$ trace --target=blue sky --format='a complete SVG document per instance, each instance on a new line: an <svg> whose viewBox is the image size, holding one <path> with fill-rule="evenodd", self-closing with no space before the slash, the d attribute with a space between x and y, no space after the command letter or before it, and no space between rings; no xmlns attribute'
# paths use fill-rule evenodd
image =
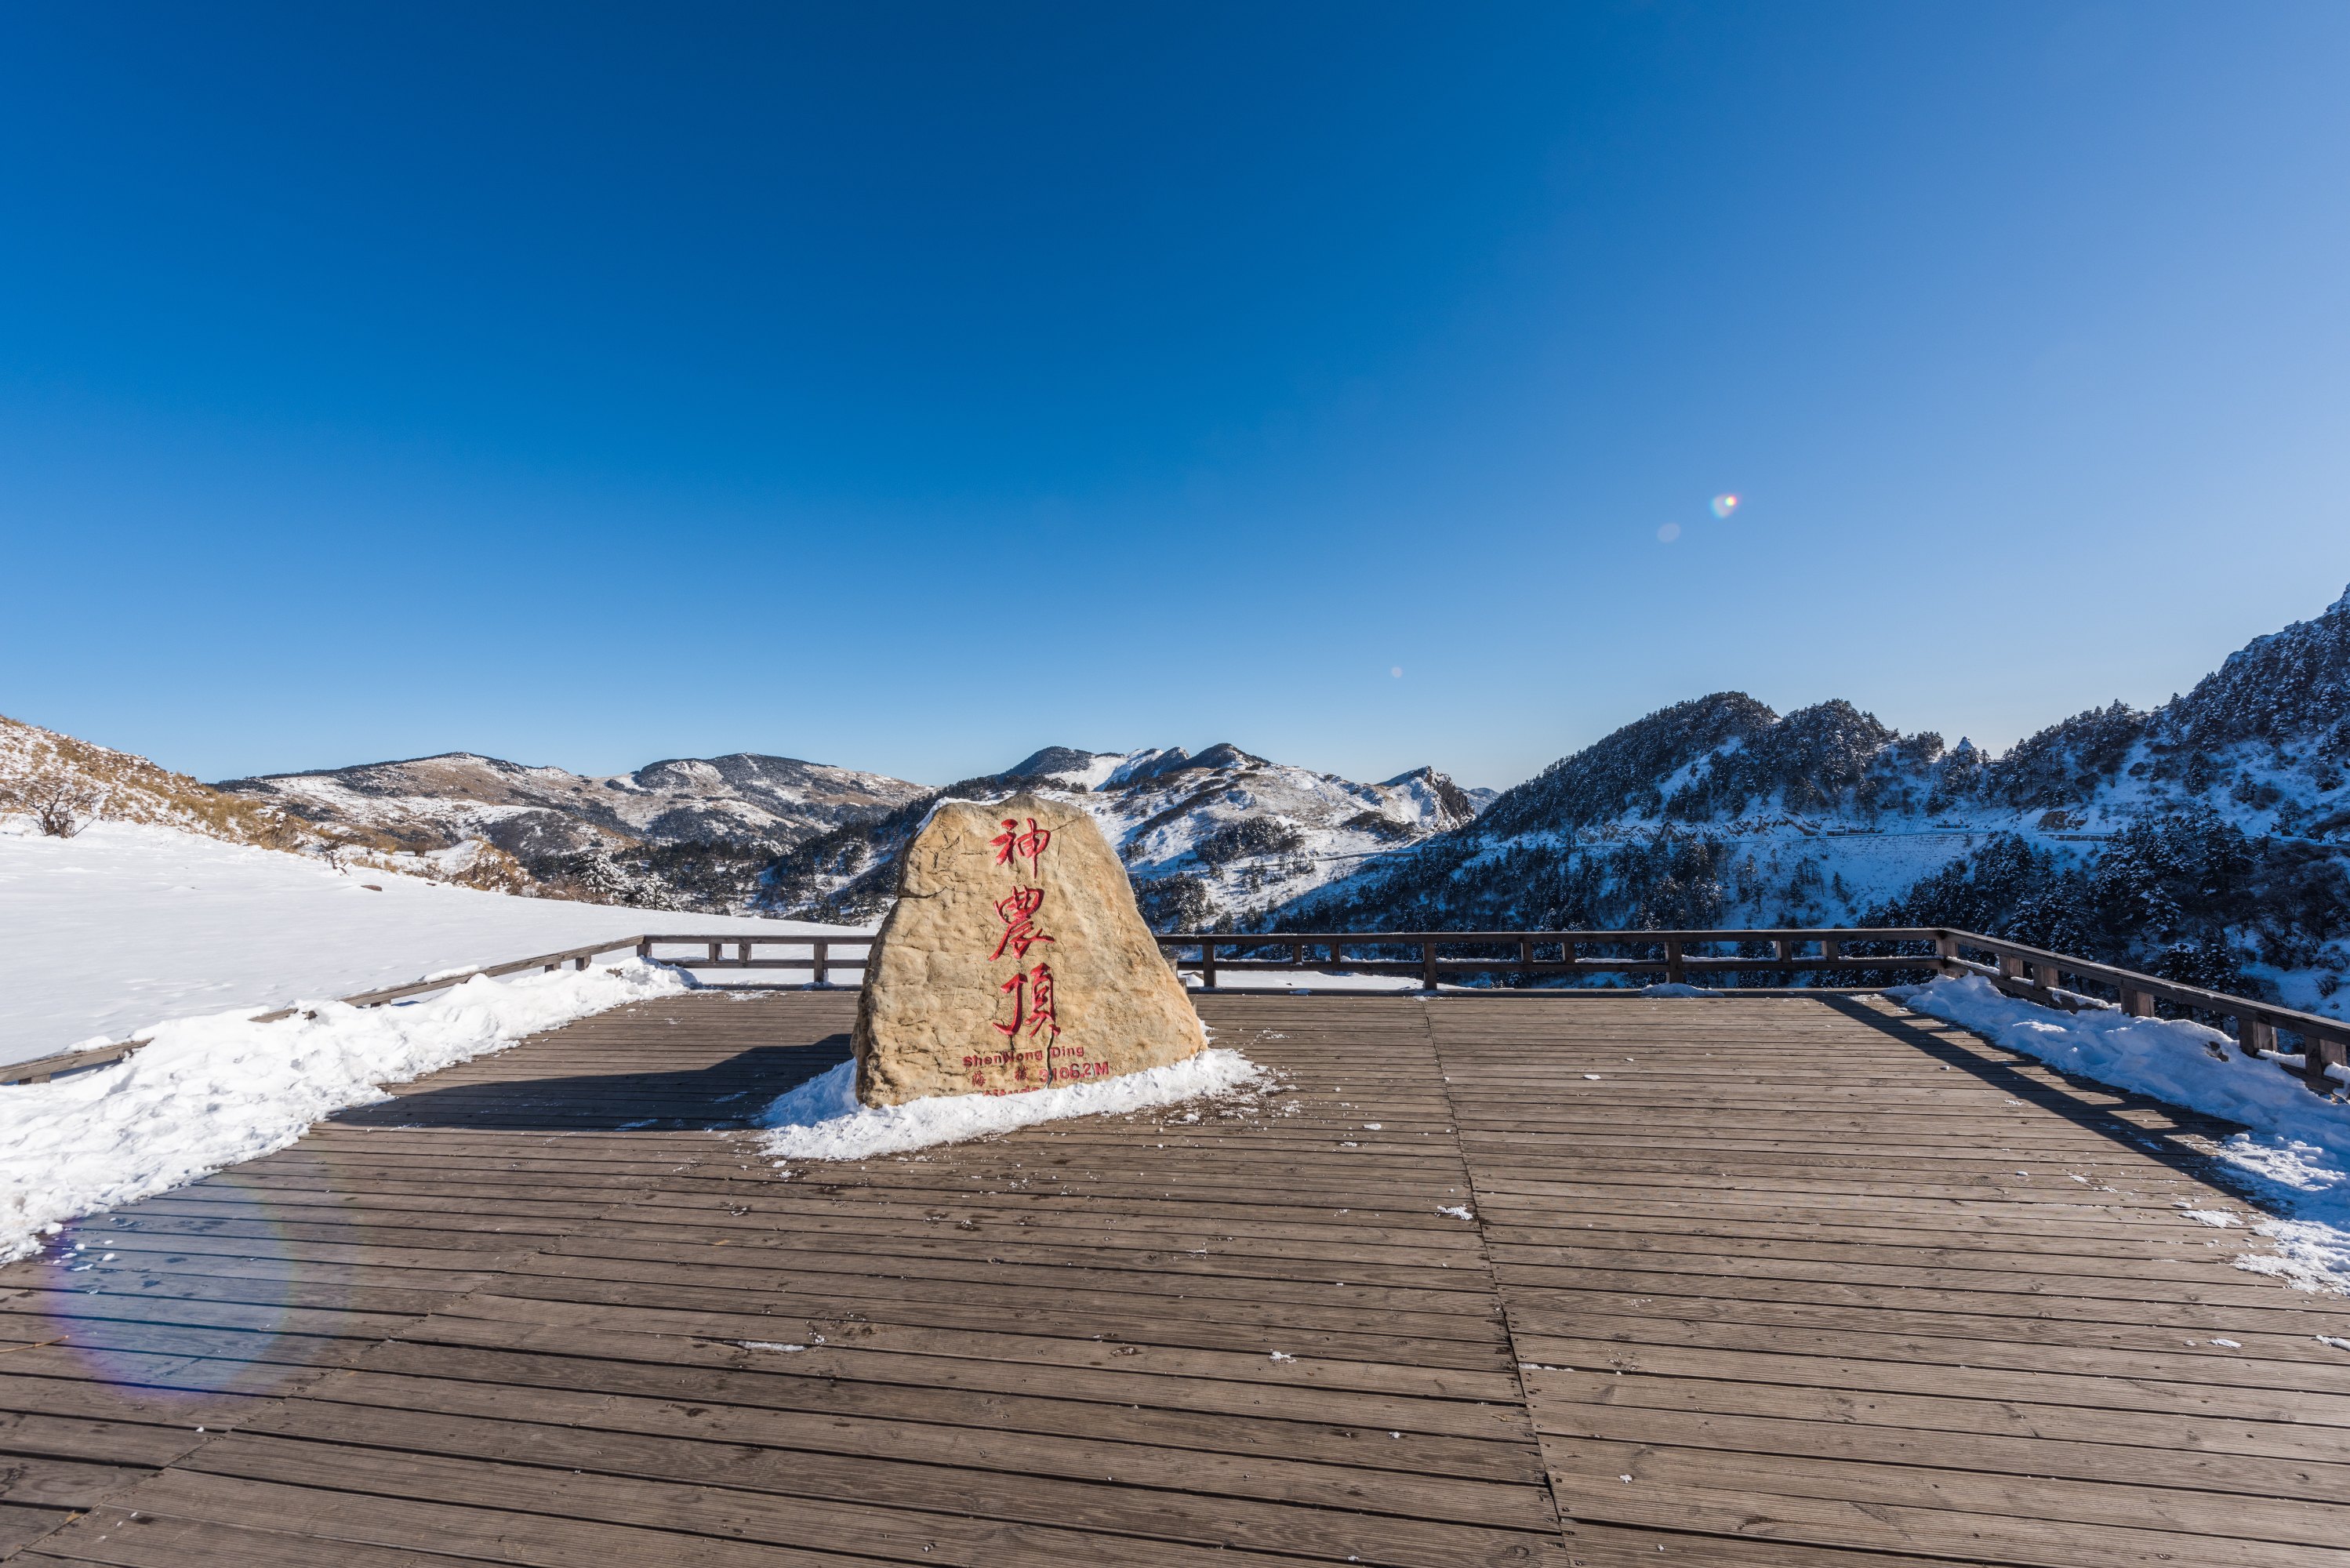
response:
<svg viewBox="0 0 2350 1568"><path fill-rule="evenodd" d="M0 710L215 777L465 749L602 773L675 755L766 750L938 782L1007 764L1045 742L1107 748L1218 742L1363 778L1428 763L1499 786L1669 701L1739 687L1782 709L1845 695L1894 724L2002 744L2091 703L2161 701L2253 635L2316 613L2350 582L2350 6L2124 4L1116 6L151 6L51 3L0 16Z"/></svg>

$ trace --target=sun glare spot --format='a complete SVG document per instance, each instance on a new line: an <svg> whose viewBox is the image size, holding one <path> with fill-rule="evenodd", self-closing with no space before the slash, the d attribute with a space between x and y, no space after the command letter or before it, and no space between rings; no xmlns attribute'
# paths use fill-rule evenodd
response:
<svg viewBox="0 0 2350 1568"><path fill-rule="evenodd" d="M1715 496L1711 503L1711 510L1717 518L1729 519L1741 504L1741 497L1734 493L1724 493Z"/></svg>
<svg viewBox="0 0 2350 1568"><path fill-rule="evenodd" d="M1658 528L1657 536L1660 542L1670 544L1679 538L1681 533L1680 525L1676 523L1668 523Z"/></svg>

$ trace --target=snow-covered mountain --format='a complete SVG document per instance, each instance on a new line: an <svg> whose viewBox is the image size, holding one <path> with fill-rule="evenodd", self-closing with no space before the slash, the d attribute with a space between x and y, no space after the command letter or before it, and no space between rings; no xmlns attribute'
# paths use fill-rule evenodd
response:
<svg viewBox="0 0 2350 1568"><path fill-rule="evenodd" d="M445 843L427 851L403 854L400 843L369 826L316 822L271 801L209 786L138 755L0 717L0 826L48 837L75 838L96 823L150 826L222 842L320 857L340 870L369 868L491 891L525 892L530 879L515 859L481 839Z"/></svg>
<svg viewBox="0 0 2350 1568"><path fill-rule="evenodd" d="M292 848L304 839L303 825L280 808L220 792L140 757L0 715L0 815L21 816L55 836L71 836L99 818L166 826L227 842Z"/></svg>
<svg viewBox="0 0 2350 1568"><path fill-rule="evenodd" d="M1420 768L1379 784L1363 784L1265 759L1222 742L1193 755L1179 747L1114 753L1047 747L1001 773L962 782L871 821L853 824L810 840L778 859L768 872L761 903L779 913L825 919L869 919L889 898L893 858L940 797L990 799L1026 786L1063 794L1090 811L1128 865L1146 915L1163 929L1247 916L1345 875L1362 860L1469 824L1493 792L1464 790L1433 768Z"/></svg>
<svg viewBox="0 0 2350 1568"><path fill-rule="evenodd" d="M1164 925L1243 918L1345 874L1365 858L1468 824L1494 792L1463 789L1428 767L1374 784L1269 761L1222 743L1193 755L1179 746L1107 753L1049 746L1004 771L938 790L884 775L753 753L658 762L627 774L594 776L464 753L202 784L135 756L0 719L0 815L66 810L74 821L144 821L390 872L508 892L672 910L869 919L888 905L891 858L941 794L983 798L1025 786L1066 792L1090 808L1125 856L1144 904Z"/></svg>
<svg viewBox="0 0 2350 1568"><path fill-rule="evenodd" d="M1741 692L1719 692L1649 714L1501 794L1461 789L1430 768L1368 784L1271 761L1229 745L1108 753L1048 746L1003 771L936 790L880 775L756 755L667 762L605 779L463 754L202 785L126 754L0 720L0 814L57 807L379 864L432 878L641 907L863 921L887 906L895 855L941 795L988 799L1024 786L1061 791L1093 813L1127 862L1144 911L1160 929L1647 928L1914 923L1961 925L2329 1012L2350 1004L2350 593L2318 617L2255 640L2187 693L2146 712L2116 703L2055 723L2000 756L1927 732L1905 736L1840 700L1780 714Z"/></svg>
<svg viewBox="0 0 2350 1568"><path fill-rule="evenodd" d="M235 797L268 803L311 823L379 836L401 848L430 853L480 840L512 857L538 891L611 902L716 912L741 908L773 856L846 821L878 815L926 794L922 786L880 775L756 753L657 762L626 775L591 776L462 753L325 771L229 780L214 787Z"/></svg>
<svg viewBox="0 0 2350 1568"><path fill-rule="evenodd" d="M2145 713L2118 703L2061 722L1996 758L1929 732L1903 736L1841 701L1780 715L1744 694L1728 691L1673 706L1627 726L1499 797L1472 825L1374 861L1258 919L1258 929L1669 928L1892 923L1955 924L2134 965L2197 983L2261 992L2295 1005L2336 1010L2350 943L2350 592L2316 618L2255 640L2188 693Z"/></svg>

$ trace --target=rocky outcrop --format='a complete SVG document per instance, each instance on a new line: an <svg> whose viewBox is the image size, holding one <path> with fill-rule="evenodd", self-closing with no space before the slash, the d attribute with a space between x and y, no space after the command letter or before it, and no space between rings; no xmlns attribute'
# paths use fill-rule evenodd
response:
<svg viewBox="0 0 2350 1568"><path fill-rule="evenodd" d="M1138 911L1124 867L1086 811L1067 801L1024 793L993 804L942 801L900 856L896 900L869 959L853 1036L859 1099L881 1106L932 1096L1015 1093L1105 1078L1177 1062L1200 1050L1203 1033L1188 999Z"/></svg>

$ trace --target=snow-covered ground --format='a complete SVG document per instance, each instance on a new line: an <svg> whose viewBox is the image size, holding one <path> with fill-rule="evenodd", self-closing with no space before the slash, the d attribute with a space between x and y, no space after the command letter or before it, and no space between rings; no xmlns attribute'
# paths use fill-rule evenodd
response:
<svg viewBox="0 0 2350 1568"><path fill-rule="evenodd" d="M2128 1017L2116 1009L2094 1007L2070 1014L2006 996L1979 976L1890 990L1887 994L1914 1010L1951 1022L2064 1071L2245 1125L2252 1130L2230 1137L2216 1151L2235 1184L2268 1216L2251 1228L2276 1249L2239 1257L2237 1267L2281 1278L2303 1289L2350 1293L2350 1102L2313 1094L2271 1061L2244 1058L2222 1033L2186 1021ZM2225 1209L2188 1209L2182 1219L2226 1229L2241 1221ZM2301 1058L2282 1059L2298 1068Z"/></svg>
<svg viewBox="0 0 2350 1568"><path fill-rule="evenodd" d="M167 1020L331 997L649 930L765 936L839 929L798 922L695 915L503 896L364 869L343 875L310 857L234 845L160 826L103 822L68 840L0 825L0 1063L26 1060L99 1039L120 1039Z"/></svg>
<svg viewBox="0 0 2350 1568"><path fill-rule="evenodd" d="M403 1082L514 1044L525 1036L628 1002L683 992L690 983L674 970L641 961L630 954L582 971L528 972L499 981L483 977L415 1002L364 1010L324 1000L290 1017L261 1024L235 1012L161 1024L148 1045L122 1064L41 1084L0 1086L0 1262L27 1254L65 1220L147 1196L292 1144L317 1120L337 1110L388 1098L380 1085Z"/></svg>

